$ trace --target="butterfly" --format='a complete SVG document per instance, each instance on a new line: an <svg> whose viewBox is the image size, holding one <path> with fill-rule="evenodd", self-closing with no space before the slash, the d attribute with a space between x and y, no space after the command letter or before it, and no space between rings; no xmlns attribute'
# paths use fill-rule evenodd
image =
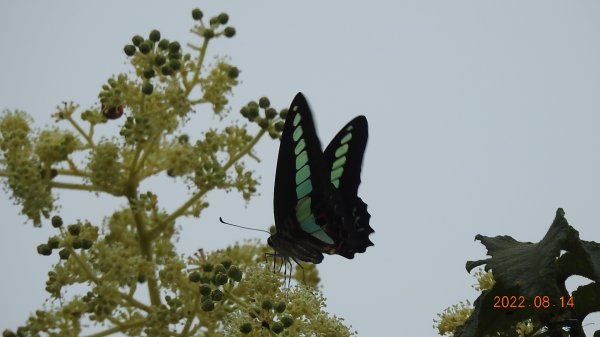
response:
<svg viewBox="0 0 600 337"><path fill-rule="evenodd" d="M323 152L318 138L310 109L306 100L302 93L298 93L293 100L287 114L282 133L278 156L274 190L274 212L276 232L270 236L267 242L287 263L298 260L318 264L324 259L323 253L340 255L351 260L356 253L363 253L368 246L374 246L368 236L375 231L369 225L370 215L367 211L367 206L357 194L363 157L368 137L368 125L366 117L358 116L345 125L337 134Z"/></svg>

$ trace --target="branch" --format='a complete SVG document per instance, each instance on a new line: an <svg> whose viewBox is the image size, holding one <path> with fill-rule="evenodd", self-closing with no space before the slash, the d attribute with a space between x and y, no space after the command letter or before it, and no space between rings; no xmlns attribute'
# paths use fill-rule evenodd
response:
<svg viewBox="0 0 600 337"><path fill-rule="evenodd" d="M102 337L110 335L115 333L124 331L131 328L135 328L136 327L145 325L148 321L145 319L139 319L139 320L127 322L120 325L91 335L85 336L86 337Z"/></svg>

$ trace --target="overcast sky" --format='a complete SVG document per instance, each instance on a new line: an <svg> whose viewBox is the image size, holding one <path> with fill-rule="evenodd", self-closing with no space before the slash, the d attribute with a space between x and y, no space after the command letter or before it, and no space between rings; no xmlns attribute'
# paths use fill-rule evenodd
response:
<svg viewBox="0 0 600 337"><path fill-rule="evenodd" d="M99 89L112 74L130 71L122 48L135 33L145 36L155 27L169 40L192 41L190 9L200 6L208 17L226 11L238 32L234 40L219 39L210 45L209 62L216 55L228 55L241 70L241 83L231 100L232 119L244 103L266 94L277 108L286 107L299 90L308 98L322 143L326 144L347 121L359 114L367 115L370 131L359 194L369 206L375 246L351 260L329 255L319 267L330 312L342 317L362 336L435 336L431 321L446 307L478 295L471 287L476 280L465 271L465 261L485 258L484 246L473 240L476 235L509 235L520 241L540 241L559 207L565 208L567 218L585 240L600 241L600 37L600 1L430 1L418 0L353 2L222 1L198 2L118 1L0 2L0 109L22 109L32 115L38 128L52 123L50 115L61 101L75 101L84 108L96 105ZM0 237L0 299L0 329L16 327L44 303L46 274L56 258L38 256L34 248L54 232L50 228L33 229L3 191L0 195L2 230ZM278 143L265 138L256 149L261 161L253 166L261 176L260 195L246 206L239 195L216 192L209 195L210 207L201 218L183 221L179 252L190 255L200 247L211 251L241 239L264 236L218 224L219 215L238 224L267 228L273 222L272 197ZM69 221L84 217L96 223L126 200L99 198L87 192L60 193L61 214ZM160 178L153 185L167 211L175 208L187 197L185 188L174 188L172 180ZM219 125L208 110L201 109L187 127L192 139L209 125ZM600 328L600 314L586 319L588 334Z"/></svg>

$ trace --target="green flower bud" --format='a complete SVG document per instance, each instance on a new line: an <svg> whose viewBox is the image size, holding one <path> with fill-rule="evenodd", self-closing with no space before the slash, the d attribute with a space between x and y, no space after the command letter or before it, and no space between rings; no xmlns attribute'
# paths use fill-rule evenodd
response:
<svg viewBox="0 0 600 337"><path fill-rule="evenodd" d="M236 79L239 75L240 71L237 67L231 66L233 67L230 67L227 74L230 79Z"/></svg>
<svg viewBox="0 0 600 337"><path fill-rule="evenodd" d="M169 43L170 43L168 39L162 39L158 44L158 48L161 50L167 50L169 47Z"/></svg>
<svg viewBox="0 0 600 337"><path fill-rule="evenodd" d="M216 289L211 292L211 299L214 301L219 301L223 298L223 294L224 295L222 291L218 289Z"/></svg>
<svg viewBox="0 0 600 337"><path fill-rule="evenodd" d="M142 284L146 282L146 278L144 274L139 274L137 278L137 282Z"/></svg>
<svg viewBox="0 0 600 337"><path fill-rule="evenodd" d="M161 73L166 76L169 76L173 74L173 70L169 65L165 65L161 67Z"/></svg>
<svg viewBox="0 0 600 337"><path fill-rule="evenodd" d="M156 30L152 30L149 35L149 39L154 42L156 42L160 41L161 36L160 31Z"/></svg>
<svg viewBox="0 0 600 337"><path fill-rule="evenodd" d="M132 39L132 41L134 45L139 47L140 45L144 40L144 38L143 37L139 35L135 35Z"/></svg>
<svg viewBox="0 0 600 337"><path fill-rule="evenodd" d="M283 121L279 121L274 124L274 126L276 131L281 132L282 132L284 127L284 123Z"/></svg>
<svg viewBox="0 0 600 337"><path fill-rule="evenodd" d="M288 109L286 108L285 108L281 110L279 114L281 115L279 116L283 119L286 119L288 113Z"/></svg>
<svg viewBox="0 0 600 337"><path fill-rule="evenodd" d="M181 53L169 53L168 56L169 59L172 60L180 60L182 57Z"/></svg>
<svg viewBox="0 0 600 337"><path fill-rule="evenodd" d="M2 336L5 337L17 337L17 336L13 331L6 329L5 331L4 329Z"/></svg>
<svg viewBox="0 0 600 337"><path fill-rule="evenodd" d="M188 144L189 142L189 136L187 134L183 134L178 137L178 143L181 144Z"/></svg>
<svg viewBox="0 0 600 337"><path fill-rule="evenodd" d="M148 54L152 49L152 45L150 41L144 41L139 45L139 49L142 54Z"/></svg>
<svg viewBox="0 0 600 337"><path fill-rule="evenodd" d="M278 231L276 231L276 226L273 225L269 227L269 233L274 234Z"/></svg>
<svg viewBox="0 0 600 337"><path fill-rule="evenodd" d="M215 306L213 301L209 299L208 299L202 302L202 310L206 312L210 312L210 311L214 310Z"/></svg>
<svg viewBox="0 0 600 337"><path fill-rule="evenodd" d="M142 91L145 95L149 95L152 94L153 90L153 85L150 83L145 83L142 87Z"/></svg>
<svg viewBox="0 0 600 337"><path fill-rule="evenodd" d="M51 255L52 251L52 249L50 245L46 244L41 244L37 246L37 250L38 254L42 255L47 256Z"/></svg>
<svg viewBox="0 0 600 337"><path fill-rule="evenodd" d="M207 272L211 272L213 269L213 265L210 263L205 263L202 267L203 271Z"/></svg>
<svg viewBox="0 0 600 337"><path fill-rule="evenodd" d="M131 56L135 55L136 51L136 47L134 45L128 44L130 45L126 45L123 50L127 56Z"/></svg>
<svg viewBox="0 0 600 337"><path fill-rule="evenodd" d="M244 323L240 326L239 331L244 334L247 334L251 332L252 331L252 327L251 323L245 322L247 323Z"/></svg>
<svg viewBox="0 0 600 337"><path fill-rule="evenodd" d="M55 249L59 247L60 242L59 238L55 237L50 237L52 238L49 238L47 243L50 247L51 249Z"/></svg>
<svg viewBox="0 0 600 337"><path fill-rule="evenodd" d="M269 132L269 136L273 139L277 139L278 137L279 139L280 133L274 130L270 129Z"/></svg>
<svg viewBox="0 0 600 337"><path fill-rule="evenodd" d="M166 57L163 55L156 55L154 59L154 63L158 66L161 66L165 64L166 62Z"/></svg>
<svg viewBox="0 0 600 337"><path fill-rule="evenodd" d="M143 70L143 74L144 78L149 79L155 76L155 70L152 68L146 68Z"/></svg>
<svg viewBox="0 0 600 337"><path fill-rule="evenodd" d="M246 118L249 116L249 110L247 106L243 106L240 110L241 115Z"/></svg>
<svg viewBox="0 0 600 337"><path fill-rule="evenodd" d="M282 332L283 330L283 324L279 322L274 322L271 327L271 329L274 333L278 334Z"/></svg>
<svg viewBox="0 0 600 337"><path fill-rule="evenodd" d="M265 114L266 118L271 119L272 119L277 115L277 111L274 108L270 107L265 110Z"/></svg>
<svg viewBox="0 0 600 337"><path fill-rule="evenodd" d="M195 271L190 274L189 274L188 278L191 282L195 282L195 283L200 281L201 277L200 273L196 271Z"/></svg>
<svg viewBox="0 0 600 337"><path fill-rule="evenodd" d="M221 273L225 274L227 270L223 264L217 264L214 268L214 274L218 274Z"/></svg>
<svg viewBox="0 0 600 337"><path fill-rule="evenodd" d="M228 279L227 275L223 273L222 273L215 275L215 284L218 285L223 285L227 283Z"/></svg>
<svg viewBox="0 0 600 337"><path fill-rule="evenodd" d="M67 260L68 259L70 255L70 251L66 249L63 249L59 251L59 253L60 259L65 260Z"/></svg>
<svg viewBox="0 0 600 337"><path fill-rule="evenodd" d="M207 296L211 294L211 290L212 290L210 286L205 284L204 284L199 287L199 293L204 296Z"/></svg>
<svg viewBox="0 0 600 337"><path fill-rule="evenodd" d="M229 277L237 282L239 282L240 281L242 277L242 273L238 266L234 265L232 265L228 270L227 274Z"/></svg>
<svg viewBox="0 0 600 337"><path fill-rule="evenodd" d="M253 120L254 119L258 116L259 111L258 106L253 105L249 105L248 108L248 112L249 118Z"/></svg>
<svg viewBox="0 0 600 337"><path fill-rule="evenodd" d="M181 62L177 59L171 59L169 62L169 67L173 69L174 70L179 70L181 66Z"/></svg>
<svg viewBox="0 0 600 337"><path fill-rule="evenodd" d="M80 232L81 229L79 225L75 224L71 225L70 225L66 228L68 228L68 232L73 236L78 236Z"/></svg>
<svg viewBox="0 0 600 337"><path fill-rule="evenodd" d="M211 29L205 29L203 33L203 37L206 39L210 39L214 37L214 35L215 35L213 30Z"/></svg>
<svg viewBox="0 0 600 337"><path fill-rule="evenodd" d="M264 300L263 300L261 305L262 309L267 310L269 310L273 308L273 304L271 300L266 299Z"/></svg>
<svg viewBox="0 0 600 337"><path fill-rule="evenodd" d="M231 267L232 263L231 259L227 258L224 258L221 262L221 264L226 268L224 269L229 269Z"/></svg>
<svg viewBox="0 0 600 337"><path fill-rule="evenodd" d="M224 29L224 35L229 38L235 36L236 32L235 28L231 26L229 26Z"/></svg>
<svg viewBox="0 0 600 337"><path fill-rule="evenodd" d="M62 226L63 225L63 221L61 217L57 215L51 218L51 222L53 227L58 228Z"/></svg>
<svg viewBox="0 0 600 337"><path fill-rule="evenodd" d="M72 241L71 245L73 249L80 249L82 246L82 241L78 239Z"/></svg>
<svg viewBox="0 0 600 337"><path fill-rule="evenodd" d="M274 310L279 313L285 312L286 306L285 302L281 301L275 305Z"/></svg>
<svg viewBox="0 0 600 337"><path fill-rule="evenodd" d="M93 241L89 239L82 239L81 242L81 248L85 250L90 249L92 247L93 243Z"/></svg>
<svg viewBox="0 0 600 337"><path fill-rule="evenodd" d="M222 13L218 15L218 22L221 24L226 24L228 22L229 18L228 14L226 13Z"/></svg>
<svg viewBox="0 0 600 337"><path fill-rule="evenodd" d="M292 325L293 323L293 318L289 316L283 316L280 320L284 327L286 327L286 328Z"/></svg>
<svg viewBox="0 0 600 337"><path fill-rule="evenodd" d="M203 12L198 8L196 8L192 10L192 15L193 19L197 21L201 20L203 16Z"/></svg>
<svg viewBox="0 0 600 337"><path fill-rule="evenodd" d="M210 26L214 26L218 24L218 17L211 17L209 21Z"/></svg>
<svg viewBox="0 0 600 337"><path fill-rule="evenodd" d="M169 43L169 52L174 53L178 53L181 48L180 43L176 41Z"/></svg>
<svg viewBox="0 0 600 337"><path fill-rule="evenodd" d="M267 129L269 124L267 119L262 118L258 118L257 124L262 128L260 129Z"/></svg>
<svg viewBox="0 0 600 337"><path fill-rule="evenodd" d="M270 102L268 98L263 96L259 100L259 107L265 109L269 107L270 106Z"/></svg>

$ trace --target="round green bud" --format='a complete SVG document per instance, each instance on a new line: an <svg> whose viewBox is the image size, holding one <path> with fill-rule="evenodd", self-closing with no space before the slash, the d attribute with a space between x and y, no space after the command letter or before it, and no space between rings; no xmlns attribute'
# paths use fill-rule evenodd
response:
<svg viewBox="0 0 600 337"><path fill-rule="evenodd" d="M78 236L80 234L80 230L81 230L80 226L76 224L72 224L74 225L70 225L66 228L68 228L68 232L73 236Z"/></svg>
<svg viewBox="0 0 600 337"><path fill-rule="evenodd" d="M222 299L224 295L222 291L218 289L216 289L211 292L211 299L214 301L218 301L222 300Z"/></svg>
<svg viewBox="0 0 600 337"><path fill-rule="evenodd" d="M261 118L259 118L257 122L259 126L263 129L267 129L269 124L267 119Z"/></svg>
<svg viewBox="0 0 600 337"><path fill-rule="evenodd" d="M182 57L181 53L169 53L168 56L169 59L171 60L175 59L173 60L180 60Z"/></svg>
<svg viewBox="0 0 600 337"><path fill-rule="evenodd" d="M228 279L227 275L223 273L220 273L215 276L215 284L218 285L223 285L227 283Z"/></svg>
<svg viewBox="0 0 600 337"><path fill-rule="evenodd" d="M233 265L228 269L227 274L228 276L238 282L241 280L242 274L242 273L238 266L234 265Z"/></svg>
<svg viewBox="0 0 600 337"><path fill-rule="evenodd" d="M46 244L41 244L36 247L38 254L42 255L47 256L51 255L52 251L52 249L50 245Z"/></svg>
<svg viewBox="0 0 600 337"><path fill-rule="evenodd" d="M154 59L154 64L158 66L161 66L165 64L167 59L166 58L164 55L156 55Z"/></svg>
<svg viewBox="0 0 600 337"><path fill-rule="evenodd" d="M263 300L261 305L262 309L267 310L269 310L273 308L273 304L271 300L266 299L264 300Z"/></svg>
<svg viewBox="0 0 600 337"><path fill-rule="evenodd" d="M239 331L244 334L247 334L251 332L252 331L252 327L251 323L245 322L247 323L244 323L240 326Z"/></svg>
<svg viewBox="0 0 600 337"><path fill-rule="evenodd" d="M169 44L169 52L174 53L180 52L181 46L178 41L174 41Z"/></svg>
<svg viewBox="0 0 600 337"><path fill-rule="evenodd" d="M279 132L282 132L284 127L284 123L283 121L279 121L274 124L274 126L275 130Z"/></svg>
<svg viewBox="0 0 600 337"><path fill-rule="evenodd" d="M2 336L5 337L17 337L17 336L13 331L6 329L5 331L4 329Z"/></svg>
<svg viewBox="0 0 600 337"><path fill-rule="evenodd" d="M196 8L192 10L192 15L193 19L197 21L201 20L203 16L203 12L198 8Z"/></svg>
<svg viewBox="0 0 600 337"><path fill-rule="evenodd" d="M169 67L176 71L177 69L178 71L181 67L181 62L177 59L171 59L169 62Z"/></svg>
<svg viewBox="0 0 600 337"><path fill-rule="evenodd" d="M177 138L179 144L188 144L189 142L189 135L185 134L183 134L179 136L178 139Z"/></svg>
<svg viewBox="0 0 600 337"><path fill-rule="evenodd" d="M247 106L243 106L240 110L241 115L246 118L249 116L249 108Z"/></svg>
<svg viewBox="0 0 600 337"><path fill-rule="evenodd" d="M281 110L279 114L282 119L286 119L288 113L288 109L286 108L285 108Z"/></svg>
<svg viewBox="0 0 600 337"><path fill-rule="evenodd" d="M213 30L211 29L208 29L204 30L203 34L202 34L205 39L209 39L213 38L215 34Z"/></svg>
<svg viewBox="0 0 600 337"><path fill-rule="evenodd" d="M277 111L274 108L270 107L265 110L265 114L266 118L271 119L272 119L277 115Z"/></svg>
<svg viewBox="0 0 600 337"><path fill-rule="evenodd" d="M268 134L269 132L269 136L273 139L278 139L280 135L280 133L274 130L270 129L269 128Z"/></svg>
<svg viewBox="0 0 600 337"><path fill-rule="evenodd" d="M209 299L208 299L202 302L202 310L206 312L208 312L214 310L215 306L213 301Z"/></svg>
<svg viewBox="0 0 600 337"><path fill-rule="evenodd" d="M271 329L274 333L278 334L282 332L284 328L282 323L278 322L274 322L271 327Z"/></svg>
<svg viewBox="0 0 600 337"><path fill-rule="evenodd" d="M78 239L72 241L71 245L73 249L80 249L82 246L82 241Z"/></svg>
<svg viewBox="0 0 600 337"><path fill-rule="evenodd" d="M147 54L151 51L152 47L152 45L150 41L144 41L139 45L139 49L142 54Z"/></svg>
<svg viewBox="0 0 600 337"><path fill-rule="evenodd" d="M272 225L271 227L270 225L269 232L269 233L274 234L277 232L276 227L277 226Z"/></svg>
<svg viewBox="0 0 600 337"><path fill-rule="evenodd" d="M149 35L149 39L154 42L156 42L160 41L161 35L159 30L158 30L155 29L151 31Z"/></svg>
<svg viewBox="0 0 600 337"><path fill-rule="evenodd" d="M233 66L229 68L227 76L232 79L236 79L239 75L240 71L239 68Z"/></svg>
<svg viewBox="0 0 600 337"><path fill-rule="evenodd" d="M70 255L70 251L66 249L63 249L59 251L59 253L60 259L65 260L67 260L68 259Z"/></svg>
<svg viewBox="0 0 600 337"><path fill-rule="evenodd" d="M166 39L162 39L158 44L158 48L161 50L167 50L169 47L169 40Z"/></svg>
<svg viewBox="0 0 600 337"><path fill-rule="evenodd" d="M249 105L248 108L249 108L248 112L249 118L251 118L253 119L257 117L259 112L258 106L253 105Z"/></svg>
<svg viewBox="0 0 600 337"><path fill-rule="evenodd" d="M136 47L133 45L129 44L125 46L123 50L127 56L131 56L135 55L136 51Z"/></svg>
<svg viewBox="0 0 600 337"><path fill-rule="evenodd" d="M139 47L140 45L144 40L144 38L143 37L139 35L135 35L132 39L132 41L134 45Z"/></svg>
<svg viewBox="0 0 600 337"><path fill-rule="evenodd" d="M81 248L85 250L90 249L92 247L93 243L93 241L89 239L82 239L81 242Z"/></svg>
<svg viewBox="0 0 600 337"><path fill-rule="evenodd" d="M263 96L259 100L259 107L265 109L269 107L270 106L270 102L268 98Z"/></svg>
<svg viewBox="0 0 600 337"><path fill-rule="evenodd" d="M232 263L231 259L227 258L224 258L221 262L221 264L226 268L224 269L229 269L231 267Z"/></svg>
<svg viewBox="0 0 600 337"><path fill-rule="evenodd" d="M147 95L148 95L152 94L153 90L154 89L152 84L150 83L145 83L142 87L142 92Z"/></svg>
<svg viewBox="0 0 600 337"><path fill-rule="evenodd" d="M144 274L139 274L137 278L137 282L140 283L144 283L146 282L146 278Z"/></svg>
<svg viewBox="0 0 600 337"><path fill-rule="evenodd" d="M161 67L161 73L166 76L169 76L173 74L173 70L169 65L165 65Z"/></svg>
<svg viewBox="0 0 600 337"><path fill-rule="evenodd" d="M55 237L51 237L50 239L49 237L47 244L52 248L50 249L55 249L59 247L60 242L59 238Z"/></svg>
<svg viewBox="0 0 600 337"><path fill-rule="evenodd" d="M143 76L147 79L149 79L155 76L155 70L152 68L145 68L143 71Z"/></svg>
<svg viewBox="0 0 600 337"><path fill-rule="evenodd" d="M224 35L229 38L235 36L236 32L235 28L231 26L229 26L224 29Z"/></svg>
<svg viewBox="0 0 600 337"><path fill-rule="evenodd" d="M284 327L286 327L286 328L292 325L293 323L293 318L289 316L283 316L280 320Z"/></svg>
<svg viewBox="0 0 600 337"><path fill-rule="evenodd" d="M58 228L62 226L63 225L63 221L61 217L56 215L51 218L51 222L53 227Z"/></svg>
<svg viewBox="0 0 600 337"><path fill-rule="evenodd" d="M209 22L210 26L214 26L218 24L218 17L211 17L209 20Z"/></svg>
<svg viewBox="0 0 600 337"><path fill-rule="evenodd" d="M201 277L200 273L196 271L195 271L190 274L189 274L188 278L191 282L195 282L195 283L200 281Z"/></svg>
<svg viewBox="0 0 600 337"><path fill-rule="evenodd" d="M203 271L207 272L211 272L213 269L213 265L210 263L205 263L202 267Z"/></svg>
<svg viewBox="0 0 600 337"><path fill-rule="evenodd" d="M210 286L205 284L199 286L199 293L204 296L207 296L211 294L211 290L212 290Z"/></svg>
<svg viewBox="0 0 600 337"><path fill-rule="evenodd" d="M285 302L281 301L274 306L274 310L279 313L285 312L286 306Z"/></svg>
<svg viewBox="0 0 600 337"><path fill-rule="evenodd" d="M226 13L222 13L218 15L218 19L217 17L219 23L224 25L225 24L228 22L229 18L228 14Z"/></svg>
<svg viewBox="0 0 600 337"><path fill-rule="evenodd" d="M225 274L227 270L227 268L222 264L216 264L214 268L214 274L217 274L221 273Z"/></svg>

